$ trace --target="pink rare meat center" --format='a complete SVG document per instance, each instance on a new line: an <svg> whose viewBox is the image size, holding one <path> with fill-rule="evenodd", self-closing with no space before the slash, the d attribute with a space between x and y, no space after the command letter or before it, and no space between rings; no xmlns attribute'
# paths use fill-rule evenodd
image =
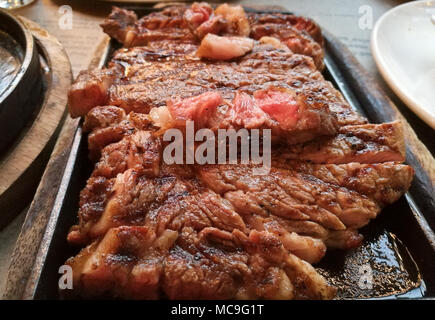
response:
<svg viewBox="0 0 435 320"><path fill-rule="evenodd" d="M298 120L298 113L299 107L294 97L286 92L274 91L269 91L262 90L254 92L255 101L258 106L272 118L277 121L284 130L290 129L295 126Z"/></svg>
<svg viewBox="0 0 435 320"><path fill-rule="evenodd" d="M199 25L204 22L208 20L211 14L212 13L208 10L209 8L198 5L193 5L191 9L186 10L185 15L187 21L196 25Z"/></svg>
<svg viewBox="0 0 435 320"><path fill-rule="evenodd" d="M172 117L176 121L185 121L192 120L200 124L208 119L209 116L214 113L216 109L223 101L222 97L219 92L206 92L202 94L194 97L178 100L170 100L168 103L168 107Z"/></svg>

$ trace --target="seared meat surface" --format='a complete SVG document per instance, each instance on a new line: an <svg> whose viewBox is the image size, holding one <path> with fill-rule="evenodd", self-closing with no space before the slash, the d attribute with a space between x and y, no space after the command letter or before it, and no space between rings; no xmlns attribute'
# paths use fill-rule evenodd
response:
<svg viewBox="0 0 435 320"><path fill-rule="evenodd" d="M272 36L281 40L295 53L305 54L312 57L319 70L323 70L323 40L320 29L313 21L306 18L292 15L272 14L259 14L251 13L245 14L240 6L230 6L223 4L214 11L207 3L193 4L190 8L183 6L177 6L166 8L161 11L149 14L140 19L132 12L119 8L114 8L111 14L101 25L104 31L126 47L130 47L146 45L159 40L174 40L180 43L190 43L202 38L207 34L246 36L250 35L253 38L258 40L264 36Z"/></svg>
<svg viewBox="0 0 435 320"><path fill-rule="evenodd" d="M323 38L320 29L313 21L303 17L297 17L293 15L275 14L269 14L267 15L255 13L248 14L251 30L249 35L253 38L259 40L263 37L270 37L277 38L289 48L292 52L312 57L316 66L320 70L324 68L323 59L324 55L323 48Z"/></svg>
<svg viewBox="0 0 435 320"><path fill-rule="evenodd" d="M151 108L165 105L169 98L186 98L212 90L219 90L225 99L233 100L236 91L243 91L251 94L255 91L273 86L291 89L311 107L317 109L326 106L336 114L338 121L341 125L366 123L365 119L352 110L342 96L315 68L310 58L283 50L277 50L271 45L255 44L253 51L233 62L201 60L192 55L192 45L186 45L188 54L180 53L181 48L173 49L165 42L154 43L153 47L137 47L126 50L122 49L116 53L109 64L110 68L92 72L103 78L100 89L101 95L97 96L94 103L87 102L95 90L94 81L89 82L87 73L79 75L70 91L69 98L69 107L72 115L85 115L92 107L102 105L112 105L121 107L127 112L148 113ZM167 53L160 53L158 44L162 46ZM117 78L112 77L113 73L118 74ZM105 85L111 81L111 86Z"/></svg>
<svg viewBox="0 0 435 320"><path fill-rule="evenodd" d="M404 162L405 158L405 149L401 124L398 122L390 122L392 123L355 125L344 126L339 129L338 134L332 137L321 137L304 143L281 147L275 149L280 152L282 157L288 159L296 159L308 161L316 163L348 163L350 162L373 163L392 161Z"/></svg>
<svg viewBox="0 0 435 320"><path fill-rule="evenodd" d="M321 74L323 63L323 40L319 27L309 19L292 15L247 13L239 6L222 5L214 9L206 3L196 3L190 6L169 7L138 19L135 13L115 7L102 26L104 31L125 46L113 55L106 68L80 73L69 92L69 109L72 117L84 116L83 130L87 133L90 158L96 165L80 196L78 224L71 228L67 241L84 249L67 261L74 273L74 295L87 298L168 299L332 299L336 290L311 266L323 258L328 249L351 249L359 246L364 239L357 230L377 217L383 207L399 199L409 187L414 173L412 168L402 163L405 159L403 132L399 122L372 124L352 109L339 92ZM232 164L166 164L162 156L167 143L162 136L167 129L180 128L186 140L186 124L189 120L195 123L194 129L270 129L272 138L271 167L267 175L254 174L260 165L252 162Z"/></svg>
<svg viewBox="0 0 435 320"><path fill-rule="evenodd" d="M304 98L295 94L293 90L271 87L265 90L257 90L251 96L245 92L237 91L232 102L225 101L218 92L206 92L200 95L184 99L173 99L168 101L167 107L153 108L150 112L150 117L153 124L163 129L185 126L187 121L194 121L196 129L205 128L216 130L223 129L270 129L273 142L283 141L288 144L292 144L311 140L315 137L326 135L334 135L337 131L338 124L335 116L325 105L315 106L309 105Z"/></svg>
<svg viewBox="0 0 435 320"><path fill-rule="evenodd" d="M80 287L84 297L101 297L109 292L123 298L138 299L155 299L160 297L160 292L164 292L166 297L172 299L256 299L260 298L279 299L304 299L308 298L323 299L332 298L334 291L312 266L287 251L279 240L268 232L251 231L248 235L236 229L230 232L210 227L204 228L199 232L189 227L183 227L179 232L167 230L159 236L145 226L126 226L111 229L102 239L83 250L81 253L67 262L73 266L75 274L75 286Z"/></svg>

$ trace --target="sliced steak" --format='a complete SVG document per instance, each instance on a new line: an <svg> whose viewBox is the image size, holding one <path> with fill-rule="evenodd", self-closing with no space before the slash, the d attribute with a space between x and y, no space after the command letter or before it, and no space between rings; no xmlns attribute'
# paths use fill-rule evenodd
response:
<svg viewBox="0 0 435 320"><path fill-rule="evenodd" d="M252 165L209 165L207 166L198 166L198 172L201 180L205 185L228 199L240 214L245 215L254 213L266 217L272 214L288 219L297 220L307 220L315 222L327 228L335 230L342 230L346 228L359 228L365 225L378 214L380 209L378 205L366 197L347 189L323 182L314 177L287 170L272 168L268 175L254 175Z"/></svg>
<svg viewBox="0 0 435 320"><path fill-rule="evenodd" d="M149 178L131 169L118 174L115 178L108 179L103 177L92 177L81 194L80 209L79 214L80 222L79 226L73 228L69 236L71 242L82 243L104 235L110 228L125 225L151 225L157 230L163 231L168 228L177 230L184 226L193 226L199 229L209 226L214 226L228 230L235 228L245 230L243 221L233 209L229 202L208 189L202 188L197 185L196 181L176 174L169 167L166 171L163 167L159 177Z"/></svg>
<svg viewBox="0 0 435 320"><path fill-rule="evenodd" d="M125 226L111 229L107 232L103 239L93 243L67 262L73 269L74 289L84 297L92 298L105 296L132 299L145 299L160 298L160 293L171 299L184 299L188 298L205 299L256 299L260 298L273 299L322 299L331 298L335 292L315 270L312 266L286 251L279 240L271 234L266 232L251 231L248 235L236 229L230 233L214 228L205 228L199 232L187 227L178 232L167 230L158 237L149 227L137 227Z"/></svg>
<svg viewBox="0 0 435 320"><path fill-rule="evenodd" d="M363 164L354 162L343 164L315 164L297 161L290 161L279 159L274 159L273 166L289 169L314 176L323 181L345 187L350 190L354 190L371 198L383 205L387 205L396 201L409 189L414 173L413 168L407 165L390 162L367 164Z"/></svg>
<svg viewBox="0 0 435 320"><path fill-rule="evenodd" d="M267 24L274 24L274 26L278 26L282 27L286 26L290 26L302 32L307 34L318 43L323 46L323 39L321 30L319 26L312 20L306 17L303 17L290 14L274 13L261 13L249 12L247 14L252 30L255 26L259 26Z"/></svg>
<svg viewBox="0 0 435 320"><path fill-rule="evenodd" d="M87 133L90 156L95 163L94 170L80 196L78 225L72 227L68 235L69 243L87 247L66 262L73 268L74 295L91 298L180 299L331 299L336 292L312 265L322 259L328 248L349 249L359 246L364 239L357 231L378 215L382 207L395 201L409 189L414 171L411 167L401 164L406 158L401 123L368 124L366 119L353 110L340 93L322 75L323 41L319 27L309 19L277 13L245 13L241 6L221 5L214 10L208 3L195 3L191 6L169 7L138 19L135 13L115 7L102 26L105 32L126 46L116 52L106 68L79 74L68 95L70 116L85 116L83 130ZM234 164L168 164L164 162L162 134L170 128L183 128L189 120L195 121L195 129L271 129L273 141L271 170L265 175L258 174L260 166L253 161ZM200 46L201 39L206 45L206 55Z"/></svg>
<svg viewBox="0 0 435 320"><path fill-rule="evenodd" d="M112 12L101 25L103 29L108 35L117 40L126 47L130 47L146 45L156 41L169 40L186 43L198 42L207 34L242 36L249 36L258 40L263 36L274 36L285 44L295 53L304 54L313 58L318 70L323 70L323 40L320 29L313 21L303 17L289 15L250 13L246 16L241 6L230 6L226 4L220 5L215 11L207 4L194 3L190 8L186 6L178 6L168 7L159 12L155 12L145 16L138 20L134 13L114 6Z"/></svg>
<svg viewBox="0 0 435 320"><path fill-rule="evenodd" d="M282 141L288 144L292 144L311 140L316 137L326 135L334 135L337 131L338 125L335 115L325 106L315 106L308 104L304 98L296 95L294 91L287 89L272 87L265 90L255 91L252 96L244 92L237 91L233 102L224 101L219 92L213 91L206 92L200 95L184 99L169 100L166 107L153 108L150 112L150 117L154 124L164 130L175 127L184 127L187 121L193 121L196 129L207 128L216 130L221 129L270 129L272 141Z"/></svg>
<svg viewBox="0 0 435 320"><path fill-rule="evenodd" d="M251 94L258 90L263 90L272 86L287 88L292 90L305 101L310 108L315 109L327 108L336 114L339 125L358 124L366 123L366 120L356 113L344 100L340 93L333 88L329 82L323 80L321 74L316 71L312 63L306 57L281 50L277 50L269 45L255 45L253 52L243 57L236 63L228 63L219 61L211 62L202 61L189 56L175 55L168 58L157 59L149 52L158 52L158 48L139 47L133 48L128 51L123 50L115 54L112 67L106 71L94 71L101 79L105 79L98 88L102 100L97 100L93 106L89 100L81 101L88 96L92 96L97 85L94 79L97 75L89 82L89 93L83 78L77 78L77 84L72 87L70 93L69 105L73 115L84 115L93 107L99 105L112 105L120 107L127 112L148 113L151 108L163 106L171 98L188 98L212 90L219 90L225 99L233 100L235 92L239 90ZM112 76L115 72L120 75L114 82ZM112 83L109 87L102 85L106 83ZM101 94L104 87L108 90Z"/></svg>
<svg viewBox="0 0 435 320"><path fill-rule="evenodd" d="M354 162L367 163L374 163L394 161L402 163L405 159L405 151L402 127L399 121L389 123L357 125L340 127L338 135L331 137L323 137L304 143L274 149L274 153L280 154L282 158L308 161L316 163L327 163L338 164Z"/></svg>
<svg viewBox="0 0 435 320"><path fill-rule="evenodd" d="M254 39L259 40L263 37L271 37L279 39L284 44L294 53L301 54L312 57L318 70L323 70L324 66L323 60L324 54L322 46L316 42L307 34L302 33L296 28L289 24L275 23L260 23L252 26L251 32L250 36Z"/></svg>

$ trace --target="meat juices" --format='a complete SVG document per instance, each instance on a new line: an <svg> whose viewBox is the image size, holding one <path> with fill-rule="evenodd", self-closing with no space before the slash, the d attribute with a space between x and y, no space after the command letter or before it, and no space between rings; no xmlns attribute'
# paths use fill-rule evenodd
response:
<svg viewBox="0 0 435 320"><path fill-rule="evenodd" d="M332 299L336 291L311 265L320 261L330 247L345 250L359 246L363 238L357 231L377 216L383 207L396 201L409 187L414 173L412 168L402 163L405 159L404 141L400 123L371 124L349 106L342 96L320 73L323 67L323 40L319 27L309 19L292 15L247 13L239 6L222 5L215 9L205 3L196 3L191 6L169 7L139 19L131 11L115 8L102 25L106 33L123 44L125 48L118 50L105 69L80 73L69 93L69 108L71 116L84 116L90 156L96 162L94 170L80 196L79 222L68 234L68 242L84 247L80 253L67 261L74 273L74 294L81 297L143 299ZM270 129L272 133L272 166L268 175L259 176L252 173L258 164L245 164L167 165L162 158L164 143L160 135L169 128L181 127L192 119L198 127L212 129Z"/></svg>

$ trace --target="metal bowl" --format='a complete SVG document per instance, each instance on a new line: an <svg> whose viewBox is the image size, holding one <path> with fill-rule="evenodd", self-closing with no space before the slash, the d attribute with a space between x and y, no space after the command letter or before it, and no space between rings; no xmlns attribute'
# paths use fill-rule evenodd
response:
<svg viewBox="0 0 435 320"><path fill-rule="evenodd" d="M7 77L5 72L0 73L0 153L10 146L20 133L27 123L30 117L35 110L38 104L36 102L42 91L42 83L41 70L39 56L32 34L13 16L5 11L0 9L0 37L3 39L0 42L0 48L11 61L6 61L4 55L2 62L4 67L12 67L16 64L15 69L10 72Z"/></svg>

